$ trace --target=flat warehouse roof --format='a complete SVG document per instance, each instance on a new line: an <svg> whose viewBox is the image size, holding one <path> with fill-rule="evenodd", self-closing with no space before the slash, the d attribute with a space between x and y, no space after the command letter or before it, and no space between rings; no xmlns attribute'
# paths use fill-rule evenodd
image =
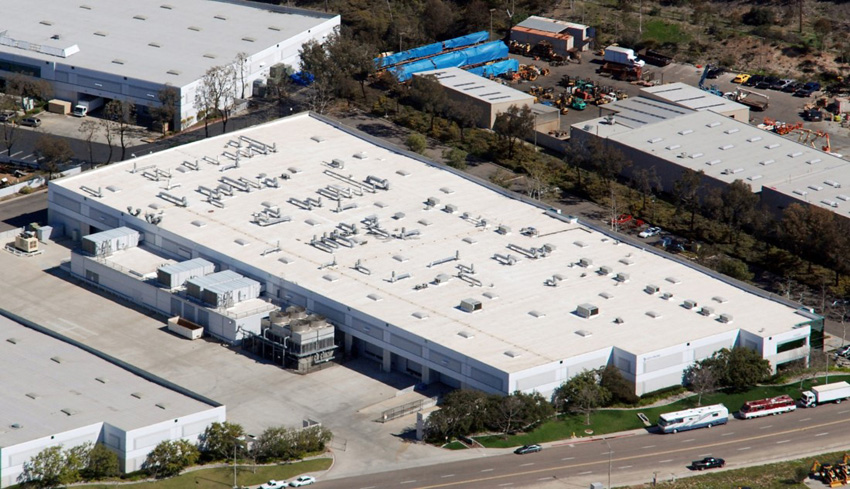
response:
<svg viewBox="0 0 850 489"><path fill-rule="evenodd" d="M416 73L415 76L433 75L445 87L454 91L491 104L499 104L507 102L519 102L530 106L533 102L534 97L528 94L475 74L471 73L459 68L445 68L447 69L434 70Z"/></svg>
<svg viewBox="0 0 850 489"><path fill-rule="evenodd" d="M712 94L699 88L680 82L641 88L641 91L663 99L677 105L698 111L709 110L722 113L731 111L747 109L748 107L737 102L718 96Z"/></svg>
<svg viewBox="0 0 850 489"><path fill-rule="evenodd" d="M0 316L0 370L3 376L3 394L0 398L0 411L3 421L0 431L0 447L5 447L102 422L126 431L208 410L214 407L144 379L124 369L74 346L19 324Z"/></svg>
<svg viewBox="0 0 850 489"><path fill-rule="evenodd" d="M192 241L245 264L325 296L341 304L509 373L614 346L639 354L742 328L764 337L787 331L806 320L791 307L763 298L644 248L628 244L577 223L561 220L494 187L488 187L469 177L416 158L361 134L305 113L50 182L51 192L71 192L94 207L107 206L117 215L131 206L150 213L155 206L164 213L158 227L165 233ZM684 299L715 307L716 314L730 314L735 320L729 324L682 307ZM160 181L141 169L153 166L171 172L171 189L166 196ZM256 215L276 207L281 223L260 227ZM359 233L332 246L326 242L335 231L355 226ZM156 234L156 227L126 213L127 225ZM595 305L600 313L586 320L575 313L579 304ZM482 302L481 310L466 313L459 305L467 298ZM208 194L225 183L232 190L210 204ZM83 191L83 187L107 189L99 199ZM280 148L262 155L248 148ZM365 222L378 223L374 233L367 232ZM187 207L174 204L187 198ZM243 154L236 165L234 152Z"/></svg>
<svg viewBox="0 0 850 489"><path fill-rule="evenodd" d="M2 30L6 39L19 43L22 47L15 47L6 42L0 44L0 52L26 57L45 62L57 63L159 83L168 83L179 87L200 79L209 68L231 63L241 51L252 55L286 41L337 16L304 10L253 3L215 0L172 0L133 2L106 0L82 0L78 3L59 0L4 1ZM65 58L44 53L76 46L80 51ZM33 50L32 46L44 47L41 52Z"/></svg>

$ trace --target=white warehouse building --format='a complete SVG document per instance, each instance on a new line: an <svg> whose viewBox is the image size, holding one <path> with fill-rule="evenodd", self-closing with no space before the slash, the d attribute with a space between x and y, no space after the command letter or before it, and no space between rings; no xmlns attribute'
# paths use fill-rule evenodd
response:
<svg viewBox="0 0 850 489"><path fill-rule="evenodd" d="M398 370L430 382L500 393L539 391L546 396L564 381L586 369L615 365L641 394L681 383L684 368L722 348L740 346L756 350L774 366L808 359L812 329L823 331L821 317L683 261L677 261L645 244L632 244L463 173L437 165L317 115L303 113L269 123L49 182L49 223L77 241L92 233L122 227L138 231L143 248L177 260L203 259L261 283L261 298L281 306L296 305L326 317L335 327L341 352L374 359L385 371Z"/></svg>
<svg viewBox="0 0 850 489"><path fill-rule="evenodd" d="M161 441L185 439L194 443L210 424L225 421L225 406L160 380L147 373L92 351L37 325L26 326L0 315L0 369L3 373L3 394L0 398L0 411L3 421L0 431L0 488L17 484L26 462L48 447L59 446L68 449L88 442L101 443L118 455L120 470L127 472L139 470L151 450Z"/></svg>
<svg viewBox="0 0 850 489"><path fill-rule="evenodd" d="M67 2L60 0L29 0L24 2L5 2L3 6L4 25L0 29L0 80L19 74L50 82L55 97L74 103L84 96L131 102L143 113L150 107L160 105L158 93L167 86L174 87L180 93L178 113L173 127L180 129L197 122L198 109L195 105L195 94L207 70L213 67L234 64L240 53L247 55L244 63L236 68L242 73L235 87L235 98L250 97L253 81L267 77L271 66L281 63L295 67L299 65L298 53L303 43L312 40L322 41L340 25L340 16L300 9L236 0L164 0L160 2L116 2L108 0L86 0L82 2Z"/></svg>

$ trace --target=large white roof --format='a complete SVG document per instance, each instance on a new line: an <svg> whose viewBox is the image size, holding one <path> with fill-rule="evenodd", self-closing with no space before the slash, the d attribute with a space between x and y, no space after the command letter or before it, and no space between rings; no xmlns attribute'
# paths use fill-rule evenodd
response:
<svg viewBox="0 0 850 489"><path fill-rule="evenodd" d="M3 1L3 12L0 30L8 38L33 45L61 50L76 45L80 51L65 58L26 49L0 44L0 53L24 56L43 62L53 62L152 82L183 86L202 77L208 68L233 62L239 52L254 54L286 41L323 23L336 16L298 9L220 0L145 0L141 1L83 0L70 2L62 0Z"/></svg>
<svg viewBox="0 0 850 489"><path fill-rule="evenodd" d="M103 422L127 431L208 410L215 407L144 379L124 369L74 346L16 323L4 317L0 317L0 369L2 373L3 394L0 398L0 411L3 420L0 426L0 448Z"/></svg>
<svg viewBox="0 0 850 489"><path fill-rule="evenodd" d="M747 109L747 106L731 100L715 95L696 87L680 82L676 82L655 86L642 88L641 91L669 102L676 105L698 111L709 110L724 114L729 112Z"/></svg>
<svg viewBox="0 0 850 489"><path fill-rule="evenodd" d="M763 298L645 248L625 243L581 224L554 218L541 208L451 171L419 160L308 114L299 115L157 153L49 183L86 197L91 205L106 205L122 213L129 207L144 209L137 226L144 227L143 213L163 211L159 227L302 287L504 371L513 372L614 346L638 354L741 328L769 337L806 321L793 308ZM236 190L219 205L209 204L199 187L216 188L224 178L254 183L284 174L290 177L277 188L263 184L249 192ZM312 239L334 231L340 223L358 224L360 244L350 248L340 246L333 255L310 244ZM237 168L223 152L236 153L240 135L277 148L278 152L241 159ZM323 206L307 210L291 200L319 199L319 189L363 189L362 195L337 203L322 197ZM252 214L274 205L292 220L263 228L252 221ZM732 324L705 317L681 305L687 299L714 306L717 314L731 314ZM389 238L364 233L363 219L374 216ZM391 188L370 193L363 182L370 176L388 180ZM601 314L584 320L575 314L578 304L596 304ZM483 302L482 310L469 314L458 307L467 297ZM170 191L164 193L165 180L152 178L163 171L171 173ZM534 259L527 255L548 245L549 255ZM432 283L439 273L454 277L440 286ZM496 255L516 257L515 265L502 264ZM531 238L520 233L526 227L535 227L538 235ZM459 266L464 266L471 279L458 278ZM103 189L100 199L81 189ZM330 168L333 159L343 160L344 168ZM500 224L511 228L509 235L496 232ZM658 285L659 293L646 293L647 285ZM629 274L626 282L615 280L616 273ZM184 162L197 162L199 171L190 170ZM601 266L611 267L611 274L597 273ZM582 258L593 262L589 267L578 265ZM454 213L444 211L447 204L457 207ZM428 199L441 201L435 206L426 205ZM409 233L408 240L391 236ZM176 205L185 197L188 207Z"/></svg>

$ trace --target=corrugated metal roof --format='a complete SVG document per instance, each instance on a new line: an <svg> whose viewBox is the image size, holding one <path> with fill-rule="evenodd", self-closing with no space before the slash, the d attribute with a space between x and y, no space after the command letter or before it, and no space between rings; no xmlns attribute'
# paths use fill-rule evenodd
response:
<svg viewBox="0 0 850 489"><path fill-rule="evenodd" d="M127 227L120 227L89 235L83 238L95 243L100 243L113 240L114 239L133 235L138 236L139 232Z"/></svg>
<svg viewBox="0 0 850 489"><path fill-rule="evenodd" d="M174 274L206 268L215 265L210 262L202 258L197 258L164 266L159 269L161 271L165 273Z"/></svg>
<svg viewBox="0 0 850 489"><path fill-rule="evenodd" d="M203 289L208 289L215 285L243 278L243 276L230 270L220 271L206 276L193 278L186 282L197 286Z"/></svg>
<svg viewBox="0 0 850 489"><path fill-rule="evenodd" d="M259 282L245 277L240 278L219 283L206 287L205 290L212 293L220 294L243 289L248 289L260 286Z"/></svg>
<svg viewBox="0 0 850 489"><path fill-rule="evenodd" d="M535 16L531 16L516 26L521 27L553 33L560 33L566 30L568 26L555 20Z"/></svg>

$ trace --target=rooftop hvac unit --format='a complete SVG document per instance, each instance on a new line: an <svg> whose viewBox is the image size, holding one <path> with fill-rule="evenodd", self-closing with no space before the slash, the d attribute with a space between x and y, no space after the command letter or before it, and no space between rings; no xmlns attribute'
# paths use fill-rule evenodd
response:
<svg viewBox="0 0 850 489"><path fill-rule="evenodd" d="M453 214L457 212L457 206L456 206L452 204L448 204L444 206L443 211L450 214Z"/></svg>
<svg viewBox="0 0 850 489"><path fill-rule="evenodd" d="M430 197L425 201L426 205L433 207L439 204L440 202L439 198L434 197Z"/></svg>
<svg viewBox="0 0 850 489"><path fill-rule="evenodd" d="M684 301L683 302L683 306L687 309L694 309L696 308L698 304L696 301L692 300L686 300Z"/></svg>
<svg viewBox="0 0 850 489"><path fill-rule="evenodd" d="M579 265L584 267L588 267L592 265L593 263L592 259L586 258L581 258L579 261Z"/></svg>
<svg viewBox="0 0 850 489"><path fill-rule="evenodd" d="M38 242L37 238L31 236L21 235L20 234L15 237L15 248L20 251L27 253L32 253L38 250Z"/></svg>
<svg viewBox="0 0 850 489"><path fill-rule="evenodd" d="M660 288L656 285L649 284L644 289L646 293L651 294L655 294L659 292Z"/></svg>
<svg viewBox="0 0 850 489"><path fill-rule="evenodd" d="M597 272L598 274L606 276L611 274L613 271L611 267L607 266L600 266L600 267Z"/></svg>
<svg viewBox="0 0 850 489"><path fill-rule="evenodd" d="M585 303L587 304L581 304L577 306L576 313L579 316L583 318L589 318L599 314L599 308L594 305Z"/></svg>
<svg viewBox="0 0 850 489"><path fill-rule="evenodd" d="M699 313L700 314L707 317L713 315L714 312L712 307L703 306L700 310Z"/></svg>
<svg viewBox="0 0 850 489"><path fill-rule="evenodd" d="M482 302L476 299L470 298L460 301L460 309L466 312L474 312L482 309Z"/></svg>
<svg viewBox="0 0 850 489"><path fill-rule="evenodd" d="M673 296L673 294L668 292L666 292L662 294L662 298L665 300L668 300L672 298Z"/></svg>
<svg viewBox="0 0 850 489"><path fill-rule="evenodd" d="M508 226L504 225L500 225L496 230L497 233L503 235L510 235L511 233L511 228Z"/></svg>
<svg viewBox="0 0 850 489"><path fill-rule="evenodd" d="M723 323L732 323L733 319L732 315L723 313L718 317L719 321Z"/></svg>
<svg viewBox="0 0 850 489"><path fill-rule="evenodd" d="M619 273L615 276L615 280L619 282L627 282L629 279L629 274L625 273Z"/></svg>

